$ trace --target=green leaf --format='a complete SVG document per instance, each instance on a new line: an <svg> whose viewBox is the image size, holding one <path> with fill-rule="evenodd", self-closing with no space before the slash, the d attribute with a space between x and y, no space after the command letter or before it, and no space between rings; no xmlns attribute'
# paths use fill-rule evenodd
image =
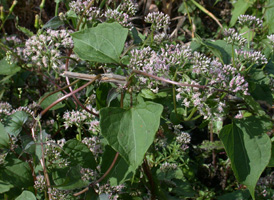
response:
<svg viewBox="0 0 274 200"><path fill-rule="evenodd" d="M71 190L85 187L89 184L81 179L81 168L78 164L78 166L74 166L69 168L66 168L54 169L52 173L52 178L55 185L56 183L56 186L55 187L61 190Z"/></svg>
<svg viewBox="0 0 274 200"><path fill-rule="evenodd" d="M271 156L270 160L268 164L268 167L274 167L274 143L272 143L271 150Z"/></svg>
<svg viewBox="0 0 274 200"><path fill-rule="evenodd" d="M9 134L14 136L17 137L18 135L22 130L23 125L27 122L29 116L30 115L23 111L18 111L11 115L11 120L9 122L8 126L5 127L5 129Z"/></svg>
<svg viewBox="0 0 274 200"><path fill-rule="evenodd" d="M122 27L119 23L115 22L116 23L104 23L100 24L96 27L87 29L71 34L74 41L74 51L81 59L91 61L103 63L119 63L121 54L124 47L124 44L128 34L128 30Z"/></svg>
<svg viewBox="0 0 274 200"><path fill-rule="evenodd" d="M234 191L234 192L223 195L217 198L217 200L233 200L231 199L236 200L245 200L250 198L250 194L249 194L248 190L236 190L238 191Z"/></svg>
<svg viewBox="0 0 274 200"><path fill-rule="evenodd" d="M234 8L233 9L231 14L232 14L231 20L230 21L230 25L229 25L230 27L234 26L240 15L245 14L246 10L254 4L255 0L240 0L236 1L233 5Z"/></svg>
<svg viewBox="0 0 274 200"><path fill-rule="evenodd" d="M243 98L247 104L253 111L255 113L260 116L262 116L266 115L265 111L263 110L258 102L256 102L252 96L244 96Z"/></svg>
<svg viewBox="0 0 274 200"><path fill-rule="evenodd" d="M270 34L274 33L274 26L273 22L274 18L274 6L273 1L269 0L268 0L266 4L265 17L266 22L268 26L268 33Z"/></svg>
<svg viewBox="0 0 274 200"><path fill-rule="evenodd" d="M254 200L254 192L256 184L261 174L265 168L268 164L271 156L271 143L270 139L266 133L272 125L271 121L263 117L257 117L251 116L251 117L240 119L235 119L232 124L224 126L221 131L219 136L225 147L226 152L231 161L232 168L234 172L235 176L239 182L246 185L249 190L251 195Z"/></svg>
<svg viewBox="0 0 274 200"><path fill-rule="evenodd" d="M121 156L119 156L116 161L115 165L114 166L105 179L105 181L109 181L112 187L113 186L114 186L122 184L132 176L134 172L126 162ZM104 173L108 170L113 161L116 154L116 152L108 145L107 145L103 155L102 157L101 172Z"/></svg>
<svg viewBox="0 0 274 200"><path fill-rule="evenodd" d="M163 110L163 106L152 102L145 102L134 107L129 110L127 110L120 108L104 108L100 110L100 123L101 131L102 135L106 138L110 146L119 153L124 158L126 162L130 164L134 170L141 164L145 154L149 147L152 143L154 139L155 134L158 129L160 122L160 117Z"/></svg>
<svg viewBox="0 0 274 200"><path fill-rule="evenodd" d="M8 180L10 184L14 185L17 188L26 188L30 186L33 186L33 179L32 175L31 170L27 162L22 161L16 158L12 155L7 155L6 160L5 158L6 163L4 166L4 168L0 170L1 172L2 177L4 180Z"/></svg>
<svg viewBox="0 0 274 200"><path fill-rule="evenodd" d="M36 198L34 194L32 192L28 191L23 191L21 195L16 198L15 200L36 200Z"/></svg>
<svg viewBox="0 0 274 200"><path fill-rule="evenodd" d="M209 41L205 41L205 43L209 48L215 56L219 57L224 63L225 64L229 64L231 63L232 45L228 44L223 40L218 40L214 41L208 40Z"/></svg>
<svg viewBox="0 0 274 200"><path fill-rule="evenodd" d="M46 98L41 104L40 103L41 108L45 109L50 105L61 97L62 97L62 93L61 92L57 92L57 93L51 95L47 97ZM65 104L62 104L60 101L59 103L52 107L50 110L56 110L65 106ZM40 100L50 93L51 92L48 92L44 94L43 97L40 98Z"/></svg>
<svg viewBox="0 0 274 200"><path fill-rule="evenodd" d="M142 89L141 92L141 96L144 98L153 100L154 99L157 97L150 89Z"/></svg>
<svg viewBox="0 0 274 200"><path fill-rule="evenodd" d="M72 140L67 141L64 146L63 149L65 154L70 156L69 157L70 165L75 165L73 166L80 165L84 168L90 168L95 169L96 167L96 162L92 153L88 147L88 146L79 141L75 139L70 139Z"/></svg>
<svg viewBox="0 0 274 200"><path fill-rule="evenodd" d="M1 60L0 61L0 75L4 75L11 76L20 71L21 68L16 65L15 63L11 64L10 64L6 61L6 57L5 57Z"/></svg>
<svg viewBox="0 0 274 200"><path fill-rule="evenodd" d="M59 16L56 16L54 17L47 22L42 28L42 29L46 29L48 28L52 29L56 29L65 24L64 23L62 20L60 20Z"/></svg>
<svg viewBox="0 0 274 200"><path fill-rule="evenodd" d="M2 123L0 121L0 148L7 148L9 145L9 136L4 127Z"/></svg>
<svg viewBox="0 0 274 200"><path fill-rule="evenodd" d="M107 107L108 105L108 101L109 93L110 93L112 88L111 84L107 83L101 83L99 87L99 88L96 89L96 106L97 110L99 110L104 107Z"/></svg>
<svg viewBox="0 0 274 200"><path fill-rule="evenodd" d="M13 184L12 186L9 182L5 182L1 180L0 180L0 194L8 191L12 188L15 186Z"/></svg>
<svg viewBox="0 0 274 200"><path fill-rule="evenodd" d="M19 16L16 16L15 25L18 30L22 32L27 36L30 37L34 35L34 33L28 29L19 25L18 24L18 20L19 22L18 17Z"/></svg>

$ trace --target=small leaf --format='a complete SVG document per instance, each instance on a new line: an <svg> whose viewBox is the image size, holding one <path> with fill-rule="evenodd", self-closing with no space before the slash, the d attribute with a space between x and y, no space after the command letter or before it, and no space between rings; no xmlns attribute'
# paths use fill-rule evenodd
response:
<svg viewBox="0 0 274 200"><path fill-rule="evenodd" d="M122 27L119 23L115 22L116 23L104 23L100 24L96 27L73 33L71 35L74 41L74 51L81 59L91 61L103 63L119 63L121 54L124 47L124 44L128 34L128 30Z"/></svg>
<svg viewBox="0 0 274 200"><path fill-rule="evenodd" d="M149 89L142 89L141 92L141 96L147 99L152 99L152 100L156 98L156 95Z"/></svg>
<svg viewBox="0 0 274 200"><path fill-rule="evenodd" d="M23 191L21 195L16 198L15 200L36 200L36 198L34 194L32 192L28 191Z"/></svg>
<svg viewBox="0 0 274 200"><path fill-rule="evenodd" d="M223 195L217 198L217 200L243 200L248 199L250 198L250 194L249 194L248 190L236 190L238 191L234 191L234 192Z"/></svg>
<svg viewBox="0 0 274 200"><path fill-rule="evenodd" d="M80 165L84 168L90 168L95 169L96 167L96 162L92 153L88 147L86 145L79 141L75 139L68 140L65 144L63 148L64 152L64 154L69 155L70 166L71 165L75 165L73 166Z"/></svg>
<svg viewBox="0 0 274 200"><path fill-rule="evenodd" d="M14 187L14 185L12 185L8 182L3 182L5 181L0 180L0 194L5 193L3 192L8 192L10 189Z"/></svg>
<svg viewBox="0 0 274 200"><path fill-rule="evenodd" d="M152 102L145 102L134 107L129 110L127 110L120 108L104 108L100 110L100 123L101 131L102 135L106 138L110 146L118 152L124 158L126 162L130 164L134 170L141 164L145 154L149 147L152 143L155 135L160 123L160 117L163 110L163 106Z"/></svg>
<svg viewBox="0 0 274 200"><path fill-rule="evenodd" d="M9 145L9 136L4 127L2 123L0 121L0 148L7 148Z"/></svg>
<svg viewBox="0 0 274 200"><path fill-rule="evenodd" d="M23 126L27 121L29 116L30 115L23 111L18 111L11 115L11 120L9 122L8 126L5 127L5 129L9 134L15 136L16 138L21 131Z"/></svg>
<svg viewBox="0 0 274 200"><path fill-rule="evenodd" d="M60 20L59 16L56 16L54 17L47 22L42 28L42 29L46 29L48 28L52 29L56 29L65 24L64 23L62 20Z"/></svg>
<svg viewBox="0 0 274 200"><path fill-rule="evenodd" d="M4 57L4 59L3 57L1 61L0 59L0 75L4 75L11 76L20 71L21 68L16 65L15 63L11 64L10 64L6 61L6 57Z"/></svg>
<svg viewBox="0 0 274 200"><path fill-rule="evenodd" d="M241 119L235 119L232 124L224 126L219 135L219 136L225 147L226 152L231 161L232 168L234 172L235 176L239 182L246 185L249 190L252 197L254 199L255 186L261 174L265 168L268 164L271 156L271 143L270 139L266 133L272 125L271 121L264 117L253 117L249 117Z"/></svg>
<svg viewBox="0 0 274 200"><path fill-rule="evenodd" d="M61 92L57 92L57 93L51 95L46 98L40 105L43 109L45 109L50 105L61 97L62 97L62 93ZM62 104L61 102L51 108L50 110L56 110L65 106L65 104ZM45 96L49 94L49 91L47 94L46 92L40 100Z"/></svg>

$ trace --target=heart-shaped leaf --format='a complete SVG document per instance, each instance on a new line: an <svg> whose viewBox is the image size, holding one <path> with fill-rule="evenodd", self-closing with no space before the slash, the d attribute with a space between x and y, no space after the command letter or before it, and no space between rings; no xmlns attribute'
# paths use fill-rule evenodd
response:
<svg viewBox="0 0 274 200"><path fill-rule="evenodd" d="M103 63L119 63L121 54L128 34L128 29L122 27L119 23L115 22L116 23L104 23L100 24L96 27L87 29L71 34L74 41L74 51L81 59L91 61Z"/></svg>
<svg viewBox="0 0 274 200"><path fill-rule="evenodd" d="M145 154L149 147L152 143L154 139L155 134L158 129L160 122L160 117L163 110L163 106L152 102L145 102L127 110L120 108L102 108L100 111L100 123L101 131L102 135L106 138L110 146L119 153L125 160L134 170L141 164Z"/></svg>

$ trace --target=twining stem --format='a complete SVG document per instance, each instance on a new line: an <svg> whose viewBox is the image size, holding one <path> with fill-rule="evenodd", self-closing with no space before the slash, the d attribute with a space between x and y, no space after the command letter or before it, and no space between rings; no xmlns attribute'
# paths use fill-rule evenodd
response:
<svg viewBox="0 0 274 200"><path fill-rule="evenodd" d="M156 200L156 190L154 181L152 176L151 171L147 162L146 158L145 157L142 165L142 169L143 168L145 174L146 174L147 177L150 185L151 196L151 200Z"/></svg>
<svg viewBox="0 0 274 200"><path fill-rule="evenodd" d="M65 95L54 102L41 112L40 115L41 117L49 110L54 106L64 100L71 96L87 87L87 86L91 84L95 81L100 78L100 75L97 75L94 80L90 81L77 89L71 92L66 95Z"/></svg>

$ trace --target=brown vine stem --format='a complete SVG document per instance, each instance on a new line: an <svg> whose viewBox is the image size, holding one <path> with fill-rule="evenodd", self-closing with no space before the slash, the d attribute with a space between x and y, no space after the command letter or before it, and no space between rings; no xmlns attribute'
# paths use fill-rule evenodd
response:
<svg viewBox="0 0 274 200"><path fill-rule="evenodd" d="M90 81L77 89L71 92L66 95L65 95L54 102L41 112L40 115L41 117L49 110L54 106L65 99L67 99L69 97L82 90L86 87L91 84L96 80L100 78L100 75L97 75L94 80Z"/></svg>
<svg viewBox="0 0 274 200"><path fill-rule="evenodd" d="M151 171L147 162L146 158L145 157L142 165L142 166L145 173L148 179L150 185L151 191L151 200L156 200L156 196L155 185L151 172Z"/></svg>
<svg viewBox="0 0 274 200"><path fill-rule="evenodd" d="M78 196L88 191L89 189L89 187L93 187L96 184L100 182L107 176L114 166L118 158L119 154L118 152L117 152L112 163L108 169L103 175L102 177L97 180L93 182L87 187L81 191L72 195L77 196Z"/></svg>
<svg viewBox="0 0 274 200"><path fill-rule="evenodd" d="M209 89L209 86L205 85L200 85L192 84L182 83L174 81L160 77L141 71L137 70L132 70L132 73L138 74L152 78L156 80L165 82L173 85L177 85L183 87L190 87L204 89ZM222 92L230 93L232 92L228 91L222 89L214 88L216 90Z"/></svg>

